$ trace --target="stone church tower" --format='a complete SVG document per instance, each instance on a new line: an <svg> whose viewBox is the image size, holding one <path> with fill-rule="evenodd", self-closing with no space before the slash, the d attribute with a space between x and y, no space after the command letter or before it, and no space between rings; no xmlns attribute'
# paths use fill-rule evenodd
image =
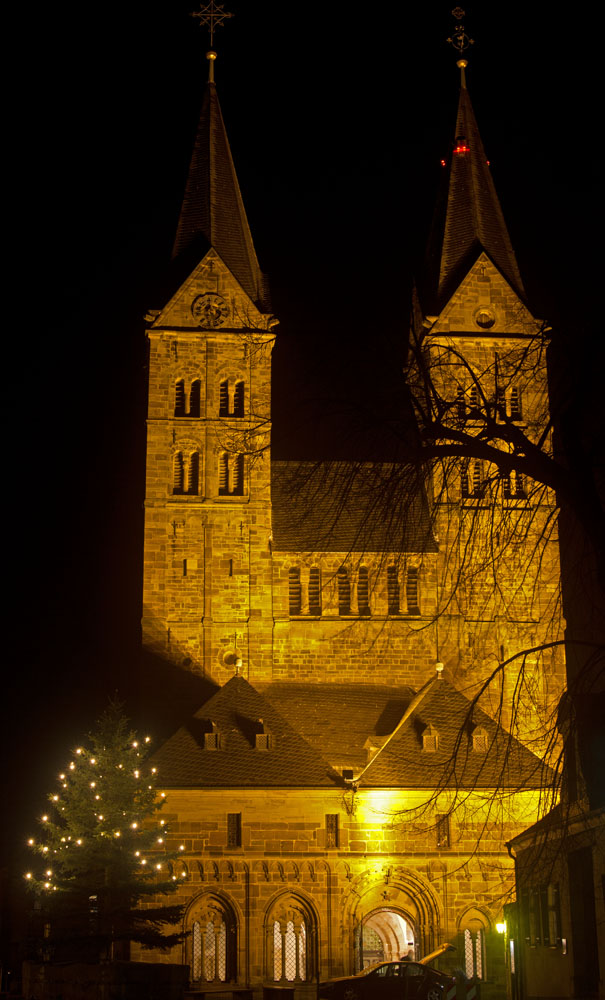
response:
<svg viewBox="0 0 605 1000"><path fill-rule="evenodd" d="M543 763L516 736L537 737L537 721L556 701L562 682L562 664L540 659L535 649L557 631L558 565L551 534L553 499L507 465L507 451L438 465L430 476L387 462L271 462L271 354L276 324L256 257L212 75L206 88L174 250L175 292L161 310L148 314L150 345L143 638L149 651L214 682L217 691L155 754L171 835L185 850L175 873L186 910L187 943L159 960L189 963L193 982L292 985L298 998L316 996L317 980L357 971L373 961L423 956L447 940L458 949L452 962L483 981L483 997L503 995L504 951L496 927L513 870L504 844L534 816L545 777ZM463 69L455 138L412 325L408 383L421 389L428 370L435 398L445 401L444 436L479 436L491 420L512 454L521 434L538 443L548 410L540 323L530 313L466 88ZM514 712L506 672L477 704L470 699L498 664L525 648L524 713Z"/></svg>

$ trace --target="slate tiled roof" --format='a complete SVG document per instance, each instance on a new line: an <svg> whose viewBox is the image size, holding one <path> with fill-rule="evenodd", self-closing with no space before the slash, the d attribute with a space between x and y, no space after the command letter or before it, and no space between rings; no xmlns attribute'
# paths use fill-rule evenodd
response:
<svg viewBox="0 0 605 1000"><path fill-rule="evenodd" d="M271 493L273 516L273 547L279 551L327 551L342 552L379 551L412 552L436 551L436 544L432 536L429 511L421 478L414 469L403 465L334 461L330 462L271 462Z"/></svg>
<svg viewBox="0 0 605 1000"><path fill-rule="evenodd" d="M431 309L438 311L448 299L483 250L522 299L525 295L522 280L492 177L467 89L463 83L461 88L457 115L454 151L450 154L446 181L438 206L429 243L427 268L432 286L427 292L433 300Z"/></svg>
<svg viewBox="0 0 605 1000"><path fill-rule="evenodd" d="M509 735L478 707L471 709L470 701L446 680L442 679L434 685L418 708L364 774L361 787L430 787L445 783L449 786L488 788L494 787L541 788L546 780L543 762ZM264 694L305 738L317 744L330 762L338 766L351 766L358 775L369 760L365 743L380 746L397 725L415 694L411 688L371 687L334 684L314 685L275 683L263 687ZM438 749L434 752L423 751L422 731L430 724L438 732ZM473 751L472 734L475 726L487 730L488 752Z"/></svg>
<svg viewBox="0 0 605 1000"><path fill-rule="evenodd" d="M470 702L445 679L436 682L390 742L387 738L393 733L416 693L410 688L336 684L274 683L259 685L259 692L240 676L234 677L153 755L162 787L233 787L343 787L342 767L352 768L356 778L367 765L369 747L384 747L364 773L359 787L427 788L441 786L471 788L540 788L545 784L544 764L475 706L471 712ZM422 733L430 725L439 733L436 752L423 751ZM488 751L473 751L472 734L477 725L486 730ZM255 749L255 733L263 730L271 735L272 747L268 750ZM218 731L221 749L205 749L205 732Z"/></svg>
<svg viewBox="0 0 605 1000"><path fill-rule="evenodd" d="M190 256L188 251L197 250L197 261L201 259L209 248L213 247L252 300L261 305L267 305L267 290L264 277L260 270L235 170L215 84L209 81L205 91L173 251L173 257Z"/></svg>
<svg viewBox="0 0 605 1000"><path fill-rule="evenodd" d="M154 764L158 767L159 780L164 787L332 787L339 784L339 777L326 762L318 748L312 745L284 719L274 707L241 676L234 676L182 727L154 753ZM220 748L215 750L205 749L205 734L214 730L219 734ZM255 740L257 732L269 733L271 747L267 750L256 749Z"/></svg>

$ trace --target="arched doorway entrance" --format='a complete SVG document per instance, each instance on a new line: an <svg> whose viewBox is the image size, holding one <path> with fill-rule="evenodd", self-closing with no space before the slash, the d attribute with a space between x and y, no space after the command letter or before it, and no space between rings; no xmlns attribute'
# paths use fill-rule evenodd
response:
<svg viewBox="0 0 605 1000"><path fill-rule="evenodd" d="M362 918L358 927L356 938L356 952L355 971L359 971L376 962L397 960L401 958L414 957L416 936L413 925L407 914L396 908L383 906L373 910Z"/></svg>

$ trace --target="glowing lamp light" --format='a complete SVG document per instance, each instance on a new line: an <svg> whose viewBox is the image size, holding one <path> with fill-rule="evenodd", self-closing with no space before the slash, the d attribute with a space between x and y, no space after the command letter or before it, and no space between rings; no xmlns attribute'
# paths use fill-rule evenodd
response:
<svg viewBox="0 0 605 1000"><path fill-rule="evenodd" d="M498 922L500 923L496 923L496 931L500 934L504 934L506 931L506 922Z"/></svg>
<svg viewBox="0 0 605 1000"><path fill-rule="evenodd" d="M133 829L137 829L138 825L137 822L133 822L131 825L132 830Z"/></svg>
<svg viewBox="0 0 605 1000"><path fill-rule="evenodd" d="M151 742L151 738L150 736L146 736L145 739L145 743L147 743Z"/></svg>
<svg viewBox="0 0 605 1000"><path fill-rule="evenodd" d="M33 838L29 838L27 842L29 846L33 846L35 842Z"/></svg>
<svg viewBox="0 0 605 1000"><path fill-rule="evenodd" d="M75 770L75 764L74 762L70 762L69 767L70 770Z"/></svg>
<svg viewBox="0 0 605 1000"><path fill-rule="evenodd" d="M76 752L77 756L78 755L82 754L83 750L82 748L77 748L75 752Z"/></svg>
<svg viewBox="0 0 605 1000"><path fill-rule="evenodd" d="M155 866L157 870L161 870L162 866L160 863L157 863Z"/></svg>
<svg viewBox="0 0 605 1000"><path fill-rule="evenodd" d="M92 758L91 757L90 762L92 765L96 764L96 758Z"/></svg>
<svg viewBox="0 0 605 1000"><path fill-rule="evenodd" d="M32 874L31 872L27 872L24 877L29 880L32 878Z"/></svg>
<svg viewBox="0 0 605 1000"><path fill-rule="evenodd" d="M43 853L47 853L49 850L48 846L44 846L42 849Z"/></svg>
<svg viewBox="0 0 605 1000"><path fill-rule="evenodd" d="M440 162L442 167L445 167L446 165L446 160L442 159L441 160Z"/></svg>
<svg viewBox="0 0 605 1000"><path fill-rule="evenodd" d="M182 844L178 846L180 851L184 851L185 849L185 845Z"/></svg>

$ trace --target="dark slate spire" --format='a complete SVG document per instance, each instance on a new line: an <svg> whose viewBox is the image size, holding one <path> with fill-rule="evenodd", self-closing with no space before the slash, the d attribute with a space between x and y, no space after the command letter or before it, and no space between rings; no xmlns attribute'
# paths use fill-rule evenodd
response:
<svg viewBox="0 0 605 1000"><path fill-rule="evenodd" d="M525 295L520 273L493 181L466 85L465 74L466 60L462 59L457 62L462 74L454 143L447 167L446 184L436 212L428 249L429 295L433 300L432 308L441 308L483 250L519 295Z"/></svg>
<svg viewBox="0 0 605 1000"><path fill-rule="evenodd" d="M209 51L210 68L209 79L204 95L185 192L172 253L173 258L178 259L195 255L198 262L210 247L214 248L252 301L262 306L267 305L267 289L257 258L238 182L214 81L213 67L216 54Z"/></svg>

